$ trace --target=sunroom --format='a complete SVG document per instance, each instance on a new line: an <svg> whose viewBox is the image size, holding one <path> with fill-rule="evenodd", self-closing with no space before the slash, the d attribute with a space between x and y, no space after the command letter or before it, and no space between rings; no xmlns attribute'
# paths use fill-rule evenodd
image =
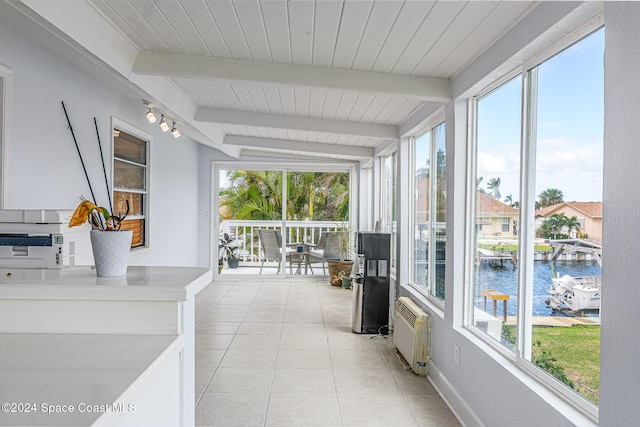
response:
<svg viewBox="0 0 640 427"><path fill-rule="evenodd" d="M310 257L323 235L347 223L353 231L389 233L391 242L389 328L393 331L395 299L408 296L431 316L431 346L428 381L461 425L635 425L639 417L640 342L630 330L640 315L631 303L640 297L633 254L640 249L636 229L640 192L637 185L640 86L637 82L640 6L633 2L437 2L378 0L354 1L142 1L90 0L64 3L35 0L0 1L0 208L5 209L74 209L80 196L90 197L87 182L95 182L96 198L130 205L129 226L136 236L129 258L129 266L198 267L212 271L209 299L196 307L196 323L216 307L213 296L222 289L237 291L237 305L264 283L306 294L296 286L311 283L325 309L349 306L332 295L322 259ZM601 276L605 291L592 312L556 314L546 303L552 281L562 276ZM602 235L579 228L585 218L557 217L543 228L535 213L558 202L592 203L601 209ZM334 389L324 401L336 407L336 418L307 420L325 425L359 425L336 391L338 377L334 371ZM599 251L556 259L551 242L566 236ZM268 257L259 230L277 230L280 257ZM220 248L226 234L234 243L241 265L231 270ZM267 403L256 425L288 424ZM388 399L388 405L429 406L419 396ZM582 332L572 343L545 347L559 333ZM415 415L386 422L396 425L434 425ZM199 425L222 424L221 419L195 418ZM551 201L539 196L560 191L565 199ZM194 378L202 393L211 381ZM309 372L308 381L325 381ZM275 315L262 309L263 320Z"/></svg>

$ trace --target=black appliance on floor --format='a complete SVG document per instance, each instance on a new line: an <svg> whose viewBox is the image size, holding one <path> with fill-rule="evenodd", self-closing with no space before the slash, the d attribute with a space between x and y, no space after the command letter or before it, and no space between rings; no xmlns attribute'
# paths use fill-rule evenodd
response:
<svg viewBox="0 0 640 427"><path fill-rule="evenodd" d="M359 271L353 285L353 323L352 328L355 333L388 335L389 313L390 261L390 233L380 233L358 232L356 238L356 249L359 263L358 267Z"/></svg>

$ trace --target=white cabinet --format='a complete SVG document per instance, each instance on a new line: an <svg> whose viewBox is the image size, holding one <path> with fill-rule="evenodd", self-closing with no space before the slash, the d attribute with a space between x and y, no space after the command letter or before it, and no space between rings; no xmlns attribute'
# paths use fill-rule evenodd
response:
<svg viewBox="0 0 640 427"><path fill-rule="evenodd" d="M195 415L195 295L210 283L212 275L207 269L176 267L129 267L127 276L116 278L97 278L93 269L85 268L60 270L32 269L0 269L0 401L19 404L33 403L38 410L36 414L0 412L0 425L38 424L29 417L45 416L45 425L158 425L157 420L174 425L193 426ZM42 413L53 404L54 414Z"/></svg>

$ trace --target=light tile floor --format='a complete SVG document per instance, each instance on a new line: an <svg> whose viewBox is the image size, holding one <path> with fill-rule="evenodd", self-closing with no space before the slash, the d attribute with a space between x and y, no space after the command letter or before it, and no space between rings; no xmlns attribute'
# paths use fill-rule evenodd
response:
<svg viewBox="0 0 640 427"><path fill-rule="evenodd" d="M238 280L216 281L199 294L196 301L196 426L456 426L460 424L427 379L403 370L390 338L356 334L351 331L352 300L350 291L330 286L327 279L309 278L259 282Z"/></svg>

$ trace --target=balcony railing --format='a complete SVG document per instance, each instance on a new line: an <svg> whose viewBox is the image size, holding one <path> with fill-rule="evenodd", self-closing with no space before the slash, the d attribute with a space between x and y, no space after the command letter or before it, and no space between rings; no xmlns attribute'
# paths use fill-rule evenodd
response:
<svg viewBox="0 0 640 427"><path fill-rule="evenodd" d="M282 222L278 220L261 221L245 220L225 220L220 223L219 231L220 235L227 233L234 239L235 245L239 248L237 253L244 265L250 265L261 262L263 251L256 230L261 229L269 229L282 230ZM291 245L299 243L306 244L316 244L320 238L321 234L325 232L336 231L342 224L338 221L286 221L286 229L283 235L286 245Z"/></svg>

